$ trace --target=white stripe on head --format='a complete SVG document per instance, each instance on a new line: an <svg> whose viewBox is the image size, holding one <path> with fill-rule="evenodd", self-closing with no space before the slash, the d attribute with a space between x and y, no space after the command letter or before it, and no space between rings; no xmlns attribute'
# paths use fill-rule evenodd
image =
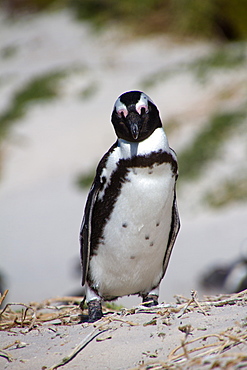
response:
<svg viewBox="0 0 247 370"><path fill-rule="evenodd" d="M122 115L120 114L123 113L125 117L127 116L128 112L126 105L122 102L121 102L120 98L122 97L119 97L116 101L114 105L114 109L115 108L118 115Z"/></svg>
<svg viewBox="0 0 247 370"><path fill-rule="evenodd" d="M144 103L148 103L148 101L149 101L154 104L153 100L146 94L142 92L141 95L140 99L138 103L136 104L139 104L139 102L143 102Z"/></svg>
<svg viewBox="0 0 247 370"><path fill-rule="evenodd" d="M149 101L154 104L152 100L144 93L141 93L140 99L139 100L136 104L136 110L139 114L141 113L141 109L144 108L145 108L146 114L148 111L148 103Z"/></svg>

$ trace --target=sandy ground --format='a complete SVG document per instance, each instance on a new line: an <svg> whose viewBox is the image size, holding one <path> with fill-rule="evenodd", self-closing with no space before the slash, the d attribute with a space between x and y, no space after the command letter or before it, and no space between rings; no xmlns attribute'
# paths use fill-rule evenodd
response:
<svg viewBox="0 0 247 370"><path fill-rule="evenodd" d="M20 328L13 327L10 331L0 332L1 343L0 348L0 368L11 370L34 370L55 369L58 364L65 369L149 369L204 369L221 368L238 369L247 367L247 358L246 309L247 297L246 293L216 297L209 297L200 301L181 298L170 304L162 304L154 308L146 308L140 306L117 313L106 313L102 319L94 324L78 323L79 310L74 307L66 309L67 314L61 315L62 309L60 305L60 319L41 323L38 319L39 315L36 311L37 319L31 326L30 332L27 326ZM68 357L76 350L75 356L67 363L63 359ZM2 318L1 325L8 317L6 311Z"/></svg>

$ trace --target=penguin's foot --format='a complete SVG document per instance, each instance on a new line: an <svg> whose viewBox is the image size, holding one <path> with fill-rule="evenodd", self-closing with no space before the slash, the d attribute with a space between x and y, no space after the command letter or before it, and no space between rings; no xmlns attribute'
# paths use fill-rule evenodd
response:
<svg viewBox="0 0 247 370"><path fill-rule="evenodd" d="M88 307L88 316L89 314L88 322L92 323L102 318L103 314L102 310L101 301L97 299L93 299L95 300L92 300L87 303Z"/></svg>
<svg viewBox="0 0 247 370"><path fill-rule="evenodd" d="M147 294L142 297L143 298L143 302L142 304L147 307L150 307L158 305L158 296L156 295L151 294Z"/></svg>

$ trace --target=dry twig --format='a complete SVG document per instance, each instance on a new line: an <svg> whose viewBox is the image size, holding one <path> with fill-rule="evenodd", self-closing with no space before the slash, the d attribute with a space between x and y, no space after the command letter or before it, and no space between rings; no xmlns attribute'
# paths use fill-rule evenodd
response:
<svg viewBox="0 0 247 370"><path fill-rule="evenodd" d="M193 303L195 303L196 307L197 305L198 307L204 315L208 315L208 313L204 310L199 302L196 297L197 296L197 292L193 290L191 292L191 298L185 306L182 312L178 317L179 318L186 312L189 306Z"/></svg>
<svg viewBox="0 0 247 370"><path fill-rule="evenodd" d="M11 355L5 351L1 350L0 351L0 357L6 358L8 361L8 362L12 362L13 361L13 357L11 357Z"/></svg>
<svg viewBox="0 0 247 370"><path fill-rule="evenodd" d="M5 290L3 294L0 293L0 306L1 306L9 291L10 290Z"/></svg>
<svg viewBox="0 0 247 370"><path fill-rule="evenodd" d="M86 336L73 350L70 354L62 359L59 363L54 365L48 369L46 370L54 370L58 368L59 367L63 366L69 362L84 348L95 338L100 334L109 330L111 329L109 328L99 329L97 326L93 331Z"/></svg>
<svg viewBox="0 0 247 370"><path fill-rule="evenodd" d="M247 339L247 332L243 331L237 335L233 335L227 331L219 334L207 334L183 343L177 347L169 354L168 359L171 361L175 361L188 359L188 354L194 354L194 358L201 358L214 353L222 353L225 349L229 349L238 344L243 343L247 345L246 341ZM197 342L201 341L206 342L204 341L210 338L214 338L218 339L217 341L212 343L200 345L190 349L186 348L186 354L184 350L185 345L187 347ZM180 354L175 354L182 348L184 352Z"/></svg>

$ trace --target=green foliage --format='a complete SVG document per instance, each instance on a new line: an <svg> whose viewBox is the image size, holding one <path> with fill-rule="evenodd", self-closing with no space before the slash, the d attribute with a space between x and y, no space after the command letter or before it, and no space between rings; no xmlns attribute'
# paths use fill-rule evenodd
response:
<svg viewBox="0 0 247 370"><path fill-rule="evenodd" d="M238 0L236 3L231 0L209 0L205 1L199 0L125 0L118 1L112 0L68 0L68 6L73 9L77 16L82 19L89 19L98 25L110 21L121 21L126 24L134 26L139 33L162 32L171 32L177 35L210 38L217 38L230 40L243 39L247 39L247 0Z"/></svg>
<svg viewBox="0 0 247 370"><path fill-rule="evenodd" d="M242 40L247 38L247 0L239 0L235 1L229 0L216 0L217 7L217 11L215 15L215 27L218 27L221 32L225 31L225 35L227 39L236 40Z"/></svg>
<svg viewBox="0 0 247 370"><path fill-rule="evenodd" d="M204 200L207 203L211 206L216 208L224 206L229 204L233 202L240 202L247 201L247 178L239 178L235 179L227 180L218 187L211 192L209 192L206 196Z"/></svg>
<svg viewBox="0 0 247 370"><path fill-rule="evenodd" d="M91 98L97 93L98 87L96 84L97 83L92 83L87 86L81 91L80 96L83 100L87 100Z"/></svg>
<svg viewBox="0 0 247 370"><path fill-rule="evenodd" d="M143 20L146 15L152 10L160 8L161 0L123 0L119 1L109 0L68 0L68 6L72 8L75 12L76 16L81 19L87 19L91 20L98 25L102 25L106 22L111 20L116 21L132 22L134 21ZM165 0L164 3L168 3Z"/></svg>
<svg viewBox="0 0 247 370"><path fill-rule="evenodd" d="M190 146L178 154L179 164L180 181L183 180L194 179L198 177L209 162L215 158L222 144L228 137L233 127L243 122L247 115L246 109L242 109L242 110L216 114L213 116L205 127L196 137Z"/></svg>
<svg viewBox="0 0 247 370"><path fill-rule="evenodd" d="M174 32L178 34L196 37L214 38L230 40L239 40L247 38L247 0L240 0L236 1L228 0L208 0L204 1L200 0L171 0L171 11L172 21L171 26Z"/></svg>
<svg viewBox="0 0 247 370"><path fill-rule="evenodd" d="M205 82L210 74L218 70L231 69L243 66L247 60L246 55L245 46L240 44L229 44L219 47L213 51L209 54L205 56L201 57L194 61L188 63L184 63L184 62L176 64L176 66L160 70L148 76L142 81L141 85L144 90L150 88L154 86L158 83L163 82L167 79L175 76L182 73L187 72L193 73L199 82Z"/></svg>
<svg viewBox="0 0 247 370"><path fill-rule="evenodd" d="M243 65L247 61L245 48L240 45L232 45L232 47L227 46L221 47L216 50L207 56L201 58L189 64L188 69L193 72L200 81L204 81L208 74L218 69L231 69L236 68Z"/></svg>
<svg viewBox="0 0 247 370"><path fill-rule="evenodd" d="M63 76L64 76L64 72L58 71L60 72L50 72L44 75L39 76L34 78L21 89L15 93L9 105L6 109L0 116L0 137L5 135L10 125L15 121L20 118L24 115L29 104L39 101L46 101L55 98L58 94L58 83Z"/></svg>
<svg viewBox="0 0 247 370"><path fill-rule="evenodd" d="M170 32L180 36L186 36L232 40L239 40L247 38L247 0L181 0L123 0L119 1L113 0L26 0L19 1L11 0L6 1L0 0L0 4L7 9L12 14L18 13L22 11L36 11L58 7L67 7L73 11L77 18L90 20L96 25L104 25L109 22L122 22L133 27L139 33L143 34L157 32Z"/></svg>
<svg viewBox="0 0 247 370"><path fill-rule="evenodd" d="M104 305L107 309L115 311L121 311L124 307L125 306L119 305L118 305L114 302L104 302L103 307Z"/></svg>
<svg viewBox="0 0 247 370"><path fill-rule="evenodd" d="M96 0L70 0L68 3L71 8L75 13L77 17L77 18L82 19L92 20L97 24L101 24L105 22L109 17L109 13L113 17L115 17L116 5L112 4L111 0L102 0L104 1Z"/></svg>
<svg viewBox="0 0 247 370"><path fill-rule="evenodd" d="M17 46L13 45L8 45L1 49L1 50L0 54L3 59L7 59L11 58L15 56L18 50Z"/></svg>
<svg viewBox="0 0 247 370"><path fill-rule="evenodd" d="M213 32L214 22L214 17L217 10L217 5L216 7L217 0L208 0L204 1L198 0L171 0L171 11L172 17L171 28L175 34L184 35L195 36L199 36L208 38L212 36Z"/></svg>
<svg viewBox="0 0 247 370"><path fill-rule="evenodd" d="M10 0L6 1L4 0L0 0L0 6L1 6L5 9L12 15L23 12L35 12L40 11L51 8L52 6L56 5L61 6L61 4L65 5L65 1L61 0L20 0L22 1Z"/></svg>
<svg viewBox="0 0 247 370"><path fill-rule="evenodd" d="M89 188L91 186L95 176L95 170L90 170L89 172L79 175L76 181L76 185L80 188L82 189Z"/></svg>

